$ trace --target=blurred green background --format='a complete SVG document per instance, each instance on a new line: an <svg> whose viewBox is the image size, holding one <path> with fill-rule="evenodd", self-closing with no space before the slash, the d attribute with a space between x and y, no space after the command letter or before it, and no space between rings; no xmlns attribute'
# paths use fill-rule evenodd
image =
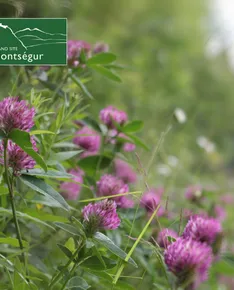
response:
<svg viewBox="0 0 234 290"><path fill-rule="evenodd" d="M125 65L126 69L119 72L123 80L123 84L116 84L97 75L93 75L93 81L88 87L96 99L90 104L90 112L97 117L100 109L104 106L111 104L126 110L131 118L144 120L146 126L140 135L151 148L150 152L137 151L145 167L151 158L154 148L161 144L153 163L150 173L151 178L161 183L173 179L173 186L183 187L189 183L199 182L209 180L213 181L225 190L232 186L232 182L227 183L227 177L232 177L234 162L233 153L234 131L233 121L234 109L234 89L233 74L225 51L212 58L205 51L210 38L209 29L210 1L174 0L157 1L153 0L103 0L71 1L67 0L19 1L1 1L1 17L69 17L69 39L82 39L91 43L102 41L108 43L112 52L116 53L120 64ZM187 116L187 121L181 125L172 117L176 108L181 108ZM9 79L5 69L1 69L1 76L4 81L1 89L2 97L9 91ZM198 146L197 139L202 136L199 140L202 146ZM163 133L170 128L169 132L164 135Z"/></svg>

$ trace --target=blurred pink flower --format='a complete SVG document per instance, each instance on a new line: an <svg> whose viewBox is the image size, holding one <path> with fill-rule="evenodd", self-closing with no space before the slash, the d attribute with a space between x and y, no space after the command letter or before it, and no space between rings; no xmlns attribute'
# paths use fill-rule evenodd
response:
<svg viewBox="0 0 234 290"><path fill-rule="evenodd" d="M158 235L157 239L157 243L158 243L160 247L165 248L167 248L170 243L171 245L171 243L168 238L168 237L172 237L172 238L176 239L178 238L178 234L173 230L171 229L165 228L161 230Z"/></svg>
<svg viewBox="0 0 234 290"><path fill-rule="evenodd" d="M88 58L91 54L91 45L88 43L84 41L80 40L68 40L67 45L67 55L68 65L74 67L76 67L80 65L80 57L82 50Z"/></svg>
<svg viewBox="0 0 234 290"><path fill-rule="evenodd" d="M108 52L109 50L109 45L105 43L99 42L94 45L93 53L95 54L104 52Z"/></svg>
<svg viewBox="0 0 234 290"><path fill-rule="evenodd" d="M133 170L131 166L126 162L122 160L118 159L117 158L114 162L115 172L116 176L121 179L126 183L135 183L137 179L137 175L136 174Z"/></svg>
<svg viewBox="0 0 234 290"><path fill-rule="evenodd" d="M90 152L96 152L98 151L100 147L101 139L100 135L95 131L92 129L86 126L85 126L76 132L76 136L73 140L74 144Z"/></svg>
<svg viewBox="0 0 234 290"><path fill-rule="evenodd" d="M161 197L164 191L164 189L162 188L153 189L155 188L152 189L148 191L143 194L140 202L141 206L145 208L148 213L152 214L160 203L161 201ZM158 216L162 216L165 212L161 205L160 207L157 214Z"/></svg>
<svg viewBox="0 0 234 290"><path fill-rule="evenodd" d="M80 193L82 186L83 180L83 176L84 172L82 170L78 169L72 169L67 172L74 176L73 178L74 182L70 181L68 181L61 183L60 188L61 193L65 199L70 200L76 200L78 197Z"/></svg>
<svg viewBox="0 0 234 290"><path fill-rule="evenodd" d="M115 127L114 123L118 123L120 125L124 125L122 124L126 123L128 118L126 113L123 111L119 110L112 106L109 106L101 110L99 115L100 119L107 127L111 129L115 128Z"/></svg>

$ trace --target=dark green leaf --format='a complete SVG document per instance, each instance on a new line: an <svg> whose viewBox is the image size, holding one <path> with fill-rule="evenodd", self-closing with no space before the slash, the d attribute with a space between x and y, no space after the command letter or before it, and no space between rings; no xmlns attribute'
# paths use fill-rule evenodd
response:
<svg viewBox="0 0 234 290"><path fill-rule="evenodd" d="M119 257L124 261L127 255L124 251L114 244L114 242L108 238L108 237L103 234L99 232L97 232L96 234L95 232L94 238L93 236L94 241L98 242L98 243L106 248L114 254ZM131 258L129 258L128 263L132 264L135 267L137 267L137 265L133 259Z"/></svg>
<svg viewBox="0 0 234 290"><path fill-rule="evenodd" d="M0 131L0 140L1 140L5 137L6 137L5 133L1 130Z"/></svg>
<svg viewBox="0 0 234 290"><path fill-rule="evenodd" d="M88 66L91 65L95 65L100 64L102 65L109 64L115 61L117 56L112 53L106 52L102 52L104 53L99 53L95 55L87 60L87 64Z"/></svg>
<svg viewBox="0 0 234 290"><path fill-rule="evenodd" d="M89 92L87 88L79 78L72 74L71 77L71 78L81 90L83 93L91 99L93 99L93 97L90 92Z"/></svg>
<svg viewBox="0 0 234 290"><path fill-rule="evenodd" d="M139 138L135 136L128 133L124 133L133 141L134 144L143 148L148 151L149 151L149 147Z"/></svg>
<svg viewBox="0 0 234 290"><path fill-rule="evenodd" d="M90 117L88 116L83 119L84 123L90 126L95 130L98 132L102 133L101 129L98 123L99 122L97 122L93 119Z"/></svg>
<svg viewBox="0 0 234 290"><path fill-rule="evenodd" d="M32 145L30 139L30 134L24 131L22 131L18 129L13 129L10 133L8 137L15 143L23 150L34 159L37 163L39 165L46 171L47 171L47 167L43 159L38 153L33 150Z"/></svg>
<svg viewBox="0 0 234 290"><path fill-rule="evenodd" d="M83 278L76 276L74 277L73 277L69 280L67 285L66 288L66 289L79 290L85 290L89 288L90 288L90 287L86 281Z"/></svg>
<svg viewBox="0 0 234 290"><path fill-rule="evenodd" d="M72 256L73 255L71 251L65 246L61 244L57 244L57 245L64 254L70 259Z"/></svg>
<svg viewBox="0 0 234 290"><path fill-rule="evenodd" d="M55 190L49 185L44 182L44 181L33 176L29 176L23 175L19 177L22 182L32 189L46 196L48 196L53 199L58 203L59 203L61 207L67 210L69 210L69 206L62 196Z"/></svg>
<svg viewBox="0 0 234 290"><path fill-rule="evenodd" d="M103 265L103 264L97 256L93 256L89 258L82 263L81 266L82 267L90 269L97 271L103 271L109 269L110 269L116 266L116 261L106 258L107 257L102 257L103 262L104 260L105 265Z"/></svg>
<svg viewBox="0 0 234 290"><path fill-rule="evenodd" d="M89 156L78 161L78 166L87 172L87 173L92 174L96 171L97 168L101 169L105 169L106 168L111 164L112 160L112 158L107 156L97 155L93 155L95 156Z"/></svg>
<svg viewBox="0 0 234 290"><path fill-rule="evenodd" d="M35 169L30 169L26 171L26 170L21 171L22 174L25 175L29 175L41 177L46 177L50 178L63 179L65 178L68 179L73 177L74 176L65 172L54 170L48 170L46 173L45 171L38 168L33 168Z"/></svg>
<svg viewBox="0 0 234 290"><path fill-rule="evenodd" d="M90 64L90 67L107 78L113 81L118 82L122 82L121 78L116 74L114 73L110 70L105 67L104 67L100 65L93 65L91 66Z"/></svg>
<svg viewBox="0 0 234 290"><path fill-rule="evenodd" d="M50 91L55 92L56 92L56 96L57 95L60 97L64 99L65 95L65 92L60 88L58 88L58 86L52 83L39 79L39 80L44 86L45 87L49 89Z"/></svg>
<svg viewBox="0 0 234 290"><path fill-rule="evenodd" d="M126 124L122 129L123 132L130 133L139 131L143 128L144 124L143 121L138 120L134 120L136 121L133 121L129 123Z"/></svg>
<svg viewBox="0 0 234 290"><path fill-rule="evenodd" d="M55 153L51 153L49 160L47 162L48 165L55 165L60 162L70 159L80 153L84 151L82 150L77 150L75 151L70 151Z"/></svg>
<svg viewBox="0 0 234 290"><path fill-rule="evenodd" d="M55 225L59 228L71 234L76 236L80 236L81 234L82 233L78 230L80 229L78 229L72 225L59 222L55 222Z"/></svg>

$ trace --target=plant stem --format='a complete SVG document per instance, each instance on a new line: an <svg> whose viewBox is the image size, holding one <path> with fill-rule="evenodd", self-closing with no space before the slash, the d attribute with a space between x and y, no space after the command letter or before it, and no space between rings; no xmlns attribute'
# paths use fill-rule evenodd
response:
<svg viewBox="0 0 234 290"><path fill-rule="evenodd" d="M77 262L75 262L68 276L68 277L64 283L61 289L62 290L64 290L68 282L72 276L77 266Z"/></svg>
<svg viewBox="0 0 234 290"><path fill-rule="evenodd" d="M9 192L11 206L12 210L13 218L16 230L18 242L21 250L24 251L24 248L21 235L20 229L18 221L16 212L16 208L14 199L13 184L13 177L11 181L10 181L8 169L7 152L8 139L5 139L4 142L4 159L5 175L8 188ZM24 252L22 252L22 258L25 266L26 274L28 275L27 271L25 255L24 256Z"/></svg>

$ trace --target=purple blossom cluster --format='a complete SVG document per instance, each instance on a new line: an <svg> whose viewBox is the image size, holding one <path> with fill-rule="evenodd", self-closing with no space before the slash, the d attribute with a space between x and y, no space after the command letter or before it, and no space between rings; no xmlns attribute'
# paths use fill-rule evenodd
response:
<svg viewBox="0 0 234 290"><path fill-rule="evenodd" d="M19 101L19 97L7 97L0 102L0 130L4 132L7 136L13 129L18 129L24 131L29 132L34 125L33 119L35 115L35 108L30 108L24 100ZM23 150L16 144L9 140L8 142L4 139L3 139L0 146L0 163L4 165L4 142L7 142L7 162L8 166L12 168L14 175L19 175L21 170L26 169L32 169L36 164L32 157L31 157ZM36 151L38 151L35 140L31 136L31 140L32 148Z"/></svg>
<svg viewBox="0 0 234 290"><path fill-rule="evenodd" d="M100 196L110 196L114 195L123 194L129 192L129 186L120 179L113 175L109 174L104 174L101 178L97 183L97 195ZM133 206L134 202L126 196L124 195L122 196L113 197L113 198L118 206L122 208L128 208Z"/></svg>
<svg viewBox="0 0 234 290"><path fill-rule="evenodd" d="M85 150L86 154L87 152L91 153L96 154L98 151L100 147L101 142L101 138L99 134L95 131L87 126L85 126L76 132L75 137L73 140L74 144L75 144Z"/></svg>
<svg viewBox="0 0 234 290"><path fill-rule="evenodd" d="M157 238L157 242L159 246L163 248L167 248L172 242L171 243L170 238L175 239L179 238L178 237L178 235L174 230L166 228L164 229L162 229L159 233Z"/></svg>
<svg viewBox="0 0 234 290"><path fill-rule="evenodd" d="M83 208L82 213L85 226L86 229L88 233L92 234L101 229L108 230L113 230L119 227L120 223L120 220L116 211L117 206L115 202L116 201L108 200L103 200L103 201L92 204L92 203L89 204Z"/></svg>
<svg viewBox="0 0 234 290"><path fill-rule="evenodd" d="M204 281L208 278L208 269L210 268L212 261L212 249L206 243L202 243L198 241L188 238L179 238L167 247L165 251L164 256L165 262L169 270L177 277L178 281L178 285L184 287L188 287L185 289L195 289Z"/></svg>
<svg viewBox="0 0 234 290"><path fill-rule="evenodd" d="M33 108L29 108L25 100L19 101L19 97L7 97L1 101L0 102L0 130L4 131L7 135L13 129L17 129L29 132L30 129L34 126L34 122L33 119L35 115L35 109Z"/></svg>
<svg viewBox="0 0 234 290"><path fill-rule="evenodd" d="M120 159L116 159L114 162L115 175L125 183L135 183L137 179L137 176L135 172L130 165L126 162Z"/></svg>
<svg viewBox="0 0 234 290"><path fill-rule="evenodd" d="M7 160L8 166L12 168L13 170L14 175L19 175L21 170L26 169L33 169L36 164L36 163L32 158L16 144L9 140L7 146ZM0 163L4 165L4 147L3 140L0 146ZM31 141L33 149L37 152L38 151L35 140L31 136Z"/></svg>
<svg viewBox="0 0 234 290"><path fill-rule="evenodd" d="M101 110L99 116L101 121L110 129L116 128L115 127L115 123L116 123L121 126L122 125L127 122L128 118L127 114L123 111L119 110L116 108L112 106L109 106Z"/></svg>
<svg viewBox="0 0 234 290"><path fill-rule="evenodd" d="M164 189L162 188L153 188L148 191L147 191L142 195L140 203L142 207L146 209L147 213L151 215L155 210L158 206L160 204L162 195L164 191ZM165 212L164 208L161 205L157 213L158 216L162 216Z"/></svg>
<svg viewBox="0 0 234 290"><path fill-rule="evenodd" d="M93 50L91 44L85 41L81 40L68 40L67 47L67 55L68 65L71 67L83 67L84 65L81 58L81 54L84 53L86 59L91 57L93 53L94 54L95 54L103 52L107 52L109 51L109 47L107 44L103 43L100 42L95 44Z"/></svg>

